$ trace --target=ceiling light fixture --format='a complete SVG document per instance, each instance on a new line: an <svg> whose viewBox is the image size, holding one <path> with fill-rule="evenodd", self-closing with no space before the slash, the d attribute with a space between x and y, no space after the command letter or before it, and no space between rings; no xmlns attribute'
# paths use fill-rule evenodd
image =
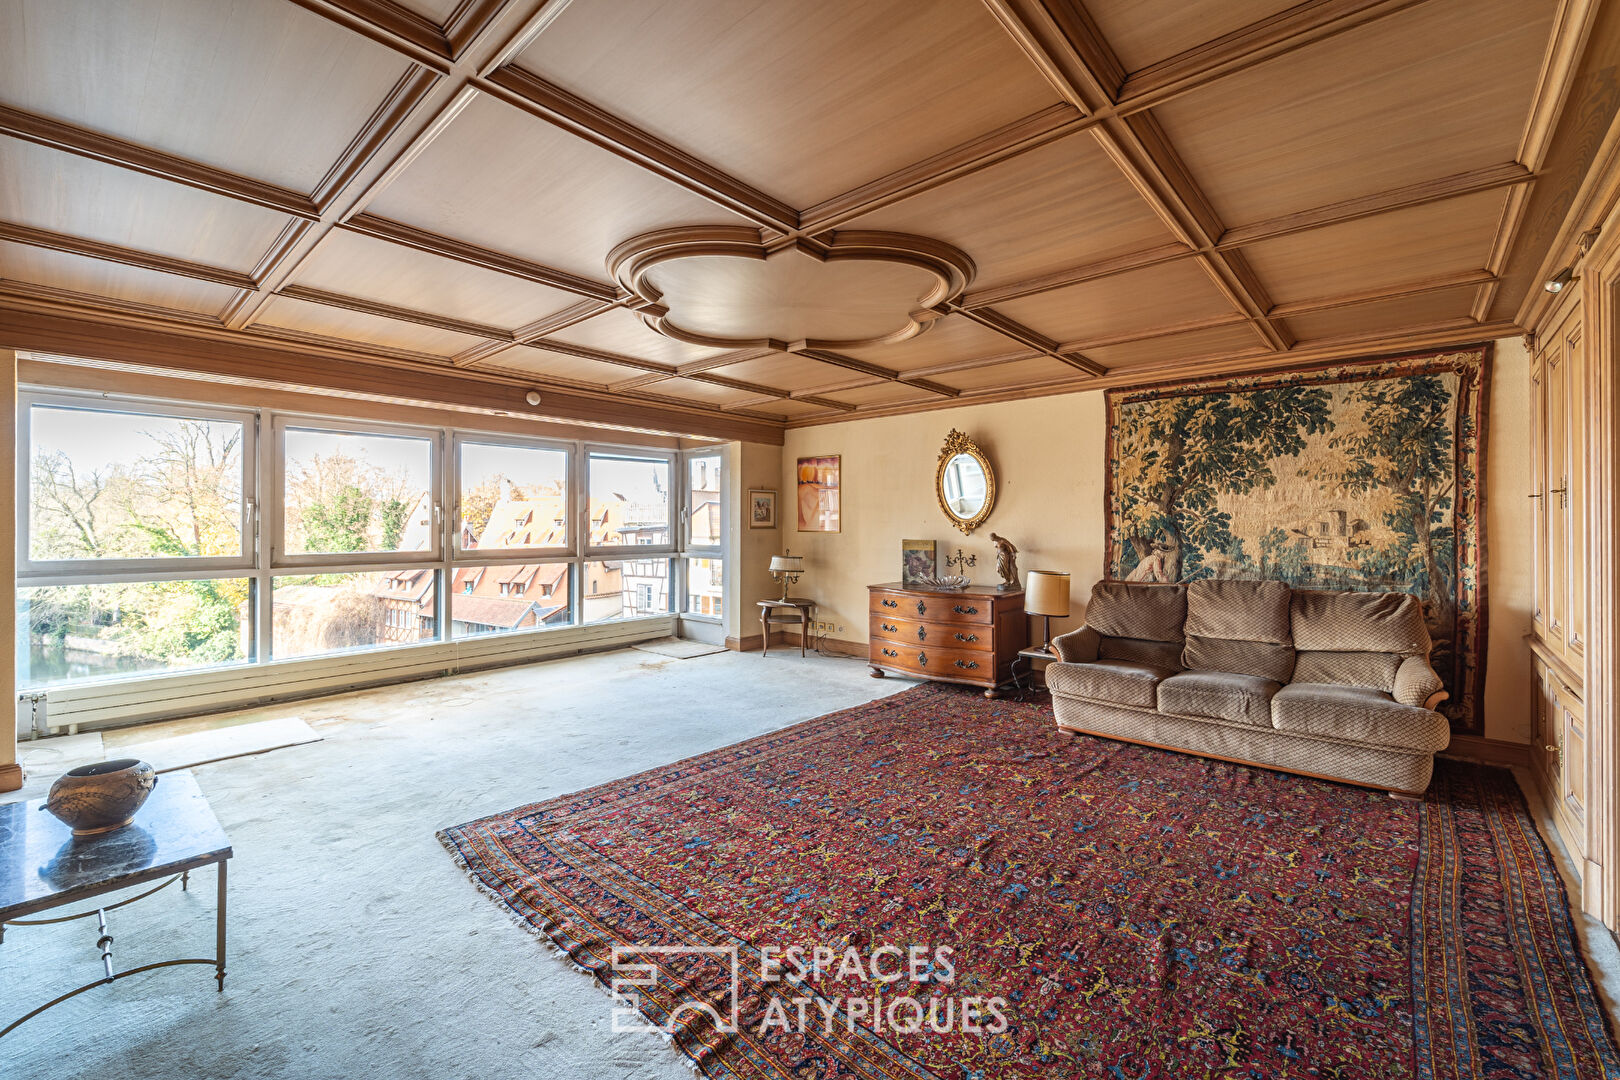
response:
<svg viewBox="0 0 1620 1080"><path fill-rule="evenodd" d="M1562 291L1575 279L1572 266L1566 266L1553 277L1545 282L1544 287L1547 292L1556 294Z"/></svg>
<svg viewBox="0 0 1620 1080"><path fill-rule="evenodd" d="M538 391L532 390L525 395L525 401L531 406L538 406L542 399L541 395Z"/></svg>

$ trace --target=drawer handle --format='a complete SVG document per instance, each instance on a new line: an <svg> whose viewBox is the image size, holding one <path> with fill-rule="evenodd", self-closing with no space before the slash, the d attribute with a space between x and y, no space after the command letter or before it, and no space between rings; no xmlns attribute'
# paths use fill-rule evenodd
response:
<svg viewBox="0 0 1620 1080"><path fill-rule="evenodd" d="M1556 768L1558 772L1562 772L1564 768L1564 751L1563 747L1560 743L1559 745L1544 745L1544 751L1555 754L1557 762Z"/></svg>
<svg viewBox="0 0 1620 1080"><path fill-rule="evenodd" d="M882 655L893 658L898 656L898 652L887 648L882 648L881 651Z"/></svg>
<svg viewBox="0 0 1620 1080"><path fill-rule="evenodd" d="M953 608L955 613L965 615L978 614L978 609L974 606L966 606L958 605Z"/></svg>
<svg viewBox="0 0 1620 1080"><path fill-rule="evenodd" d="M898 608L898 603L897 601L886 598L881 600L882 606L888 608Z"/></svg>
<svg viewBox="0 0 1620 1080"><path fill-rule="evenodd" d="M977 634L965 634L958 632L953 635L957 640L970 643L975 643L979 641Z"/></svg>
<svg viewBox="0 0 1620 1080"><path fill-rule="evenodd" d="M881 627L885 632L893 633L898 632L897 626L882 622Z"/></svg>
<svg viewBox="0 0 1620 1080"><path fill-rule="evenodd" d="M924 626L918 626L917 636L920 641L925 641L927 636L927 628Z"/></svg>
<svg viewBox="0 0 1620 1080"><path fill-rule="evenodd" d="M962 660L956 660L955 664L958 668L969 669L977 669L979 665L978 661Z"/></svg>
<svg viewBox="0 0 1620 1080"><path fill-rule="evenodd" d="M925 667L927 663L927 658L926 653L919 651L917 660L918 664Z"/></svg>
<svg viewBox="0 0 1620 1080"><path fill-rule="evenodd" d="M920 600L916 604L916 609L919 615L926 613L926 603Z"/></svg>

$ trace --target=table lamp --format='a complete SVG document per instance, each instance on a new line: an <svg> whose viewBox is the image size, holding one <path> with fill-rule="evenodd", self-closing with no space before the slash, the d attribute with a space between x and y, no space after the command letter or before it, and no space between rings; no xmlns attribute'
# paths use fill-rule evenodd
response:
<svg viewBox="0 0 1620 1080"><path fill-rule="evenodd" d="M1050 627L1051 617L1067 617L1070 612L1070 575L1066 572L1031 570L1028 574L1025 590L1025 609L1027 613L1042 616L1044 620L1044 639L1041 651L1052 654Z"/></svg>
<svg viewBox="0 0 1620 1080"><path fill-rule="evenodd" d="M789 586L797 582L804 569L804 561L802 556L793 556L790 553L772 556L769 569L772 575L778 578L782 584L782 592L781 601L787 601Z"/></svg>

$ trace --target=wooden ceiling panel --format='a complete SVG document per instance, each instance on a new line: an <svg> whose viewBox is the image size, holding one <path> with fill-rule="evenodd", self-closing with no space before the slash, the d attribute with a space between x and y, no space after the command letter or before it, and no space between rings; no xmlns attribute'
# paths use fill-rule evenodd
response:
<svg viewBox="0 0 1620 1080"><path fill-rule="evenodd" d="M466 4L461 0L393 0L403 7L427 19L437 25L444 26L455 12Z"/></svg>
<svg viewBox="0 0 1620 1080"><path fill-rule="evenodd" d="M1108 339L1129 332L1151 332L1168 322L1191 322L1234 314L1233 307L1195 260L1184 260L1099 279L997 305L998 311L1050 338L1063 343L1080 343Z"/></svg>
<svg viewBox="0 0 1620 1080"><path fill-rule="evenodd" d="M1156 116L1227 226L1242 225L1514 160L1516 156L1557 0L1431 0L1237 73L1155 109Z"/></svg>
<svg viewBox="0 0 1620 1080"><path fill-rule="evenodd" d="M242 272L252 271L290 219L285 215L85 158L22 141L0 138L0 220Z"/></svg>
<svg viewBox="0 0 1620 1080"><path fill-rule="evenodd" d="M1485 268L1507 196L1503 191L1483 192L1261 242L1243 249L1246 258L1276 303L1344 295Z"/></svg>
<svg viewBox="0 0 1620 1080"><path fill-rule="evenodd" d="M663 336L652 330L634 313L621 308L615 308L550 335L548 339L671 365L675 365L719 355L726 350L693 345Z"/></svg>
<svg viewBox="0 0 1620 1080"><path fill-rule="evenodd" d="M845 355L897 371L905 372L968 360L982 359L1026 351L1018 343L961 315L952 315L936 321L920 335L898 343L854 350L844 350Z"/></svg>
<svg viewBox="0 0 1620 1080"><path fill-rule="evenodd" d="M1048 357L1036 358L942 374L934 380L964 392L1018 389L1063 381L1083 380L1088 377L1070 365Z"/></svg>
<svg viewBox="0 0 1620 1080"><path fill-rule="evenodd" d="M981 290L1172 242L1167 227L1131 187L1089 134L1080 133L1012 158L851 222L849 228L889 230L927 235L955 244L973 256L979 270L972 289Z"/></svg>
<svg viewBox="0 0 1620 1080"><path fill-rule="evenodd" d="M752 392L705 382L686 379L673 379L659 382L634 391L654 397L678 400L683 402L724 408L738 405L744 402L756 399L759 395Z"/></svg>
<svg viewBox="0 0 1620 1080"><path fill-rule="evenodd" d="M825 393L821 395L831 400L862 407L883 407L895 405L930 402L944 401L940 396L903 383L881 382Z"/></svg>
<svg viewBox="0 0 1620 1080"><path fill-rule="evenodd" d="M235 297L235 290L227 286L58 251L0 241L0 279L24 282L110 300L209 316L217 315Z"/></svg>
<svg viewBox="0 0 1620 1080"><path fill-rule="evenodd" d="M1196 47L1294 6L1298 0L1086 0L1085 7L1127 72L1133 72L1177 54Z"/></svg>
<svg viewBox="0 0 1620 1080"><path fill-rule="evenodd" d="M299 269L294 281L298 285L510 330L523 326L575 304L579 297L540 284L339 229L328 236Z"/></svg>
<svg viewBox="0 0 1620 1080"><path fill-rule="evenodd" d="M692 223L747 224L739 217L608 152L493 99L483 96L472 102L368 208L369 212L499 251L527 258L599 281L607 281L606 256L613 247L626 239L658 228Z"/></svg>
<svg viewBox="0 0 1620 1080"><path fill-rule="evenodd" d="M1463 325L1470 321L1470 310L1477 293L1476 287L1463 287L1389 300L1312 312L1289 317L1286 323L1303 345L1308 345L1317 341L1375 335L1443 323Z"/></svg>
<svg viewBox="0 0 1620 1080"><path fill-rule="evenodd" d="M1031 114L1059 100L1053 88L1032 68L979 0L827 0L803 5L772 0L597 0L568 7L518 60L519 65L625 118L731 174L799 207L807 207Z"/></svg>
<svg viewBox="0 0 1620 1080"><path fill-rule="evenodd" d="M279 296L272 299L256 321L256 325L357 342L364 345L447 358L481 341L477 338L437 328L285 297Z"/></svg>
<svg viewBox="0 0 1620 1080"><path fill-rule="evenodd" d="M641 374L639 370L616 364L556 352L532 346L516 345L477 361L476 367L545 379L552 379L601 387L606 387Z"/></svg>
<svg viewBox="0 0 1620 1080"><path fill-rule="evenodd" d="M0 5L0 102L308 193L315 188L409 67L405 61L380 46L282 0L120 0L115 4L65 0L17 0Z"/></svg>
<svg viewBox="0 0 1620 1080"><path fill-rule="evenodd" d="M792 399L777 399L750 406L748 411L780 417L785 420L801 419L811 417L826 417L843 415L824 406Z"/></svg>
<svg viewBox="0 0 1620 1080"><path fill-rule="evenodd" d="M851 379L855 374L846 369L812 359L791 354L776 354L715 369L712 373L719 376L763 385L792 392L809 390L834 384Z"/></svg>
<svg viewBox="0 0 1620 1080"><path fill-rule="evenodd" d="M1136 341L1088 350L1087 355L1112 371L1151 365L1219 357L1272 355L1247 324L1232 325Z"/></svg>

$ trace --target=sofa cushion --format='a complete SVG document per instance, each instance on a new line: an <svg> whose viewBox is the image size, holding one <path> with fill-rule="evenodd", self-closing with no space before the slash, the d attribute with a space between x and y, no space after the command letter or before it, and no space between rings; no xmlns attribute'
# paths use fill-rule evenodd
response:
<svg viewBox="0 0 1620 1080"><path fill-rule="evenodd" d="M1182 647L1180 643L1115 637L1104 637L1099 640L1098 658L1121 660L1178 670L1182 667Z"/></svg>
<svg viewBox="0 0 1620 1080"><path fill-rule="evenodd" d="M1205 717L1241 722L1271 728L1271 698L1282 688L1279 682L1252 676L1212 671L1176 674L1158 684L1157 707L1160 712L1184 716Z"/></svg>
<svg viewBox="0 0 1620 1080"><path fill-rule="evenodd" d="M1187 615L1184 634L1191 636L1284 644L1292 644L1290 620L1290 587L1284 582L1217 579L1201 579L1187 586Z"/></svg>
<svg viewBox="0 0 1620 1080"><path fill-rule="evenodd" d="M1399 656L1427 655L1431 641L1424 623L1421 601L1405 593L1320 591L1300 590L1293 593L1291 612L1293 643L1299 651L1321 651L1391 653Z"/></svg>
<svg viewBox="0 0 1620 1080"><path fill-rule="evenodd" d="M1085 612L1086 624L1105 636L1144 640L1182 642L1186 614L1186 588L1172 584L1147 585L1114 581L1101 581L1094 586Z"/></svg>
<svg viewBox="0 0 1620 1080"><path fill-rule="evenodd" d="M1392 693L1401 658L1394 653L1327 651L1299 651L1297 655L1292 681L1304 683L1320 683L1362 686Z"/></svg>
<svg viewBox="0 0 1620 1080"><path fill-rule="evenodd" d="M1189 670L1224 672L1267 679L1282 683L1290 682L1295 662L1295 653L1289 646L1262 642L1188 636L1182 655L1182 666Z"/></svg>
<svg viewBox="0 0 1620 1080"><path fill-rule="evenodd" d="M1435 752L1449 744L1448 722L1435 712L1398 703L1387 693L1363 687L1324 684L1294 683L1284 687L1271 699L1272 723L1277 730L1343 740L1413 752Z"/></svg>
<svg viewBox="0 0 1620 1080"><path fill-rule="evenodd" d="M1149 665L1110 660L1085 663L1056 663L1048 666L1045 674L1050 691L1056 695L1151 709L1155 707L1155 689L1160 682L1174 674L1172 670Z"/></svg>

